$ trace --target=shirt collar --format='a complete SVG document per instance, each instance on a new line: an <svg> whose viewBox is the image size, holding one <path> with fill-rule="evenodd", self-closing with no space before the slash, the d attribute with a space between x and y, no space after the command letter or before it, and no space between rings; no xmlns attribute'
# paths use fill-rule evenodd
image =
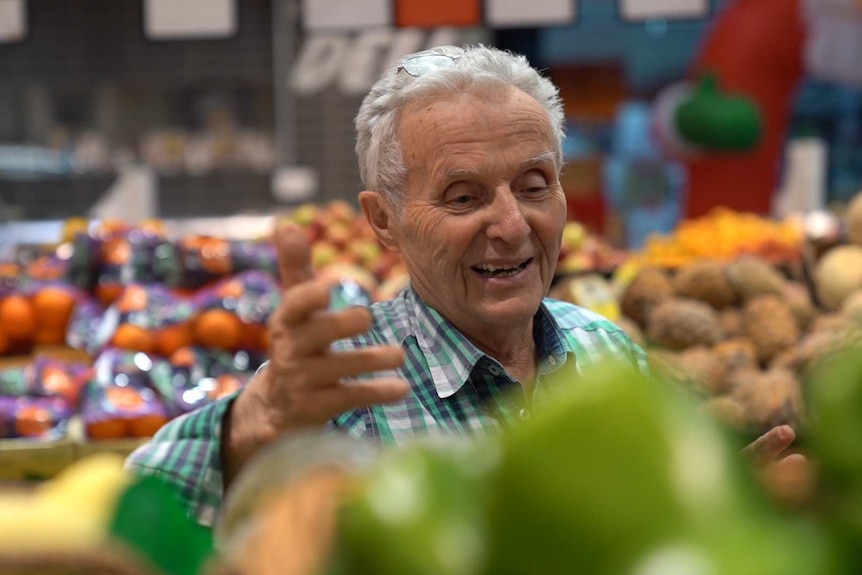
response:
<svg viewBox="0 0 862 575"><path fill-rule="evenodd" d="M404 294L411 335L415 336L419 347L424 356L437 393L440 398L450 397L459 391L468 380L477 363L486 357L493 363L497 361L481 351L436 310L425 303L410 285ZM534 318L534 337L539 349L538 374L543 375L556 370L565 363L568 351L564 345L564 339L558 325L543 303Z"/></svg>

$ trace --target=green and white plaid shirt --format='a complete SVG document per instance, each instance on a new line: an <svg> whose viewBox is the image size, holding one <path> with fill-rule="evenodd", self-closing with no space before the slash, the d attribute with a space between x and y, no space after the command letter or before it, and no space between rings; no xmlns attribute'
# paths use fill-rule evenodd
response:
<svg viewBox="0 0 862 575"><path fill-rule="evenodd" d="M412 392L399 403L347 412L330 422L328 429L345 431L353 436L386 445L400 444L422 436L484 434L528 416L533 402L546 401L550 391L547 375L561 369L572 370L572 378L553 378L554 382L575 380L583 367L602 359L616 358L646 369L646 359L642 350L629 339L619 327L595 313L567 303L545 298L535 318L534 333L539 358L537 379L528 398L516 392L520 383L510 377L498 361L482 352L435 310L426 305L410 287L398 297L372 306L373 326L367 334L337 343L334 349L345 350L383 344L399 344L405 351L404 365L393 373L367 374L362 379L394 374L410 383ZM194 517L203 524L212 526L220 508L223 490L220 455L221 423L232 398L227 398L176 419L164 426L153 439L130 456L127 465L137 473L159 475L177 487Z"/></svg>

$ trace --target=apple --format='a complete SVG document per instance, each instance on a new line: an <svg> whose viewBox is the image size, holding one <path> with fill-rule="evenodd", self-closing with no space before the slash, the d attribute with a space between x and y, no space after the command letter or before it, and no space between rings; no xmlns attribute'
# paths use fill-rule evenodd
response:
<svg viewBox="0 0 862 575"><path fill-rule="evenodd" d="M354 240L354 237L351 225L342 221L334 221L324 230L325 236L329 242L338 247L344 249Z"/></svg>
<svg viewBox="0 0 862 575"><path fill-rule="evenodd" d="M582 250L573 252L557 265L557 275L565 275L585 271L590 271L594 270L594 257L590 254Z"/></svg>
<svg viewBox="0 0 862 575"><path fill-rule="evenodd" d="M311 245L311 257L312 267L315 269L319 269L329 265L336 261L340 251L336 246L326 241L317 241Z"/></svg>
<svg viewBox="0 0 862 575"><path fill-rule="evenodd" d="M288 220L304 227L310 225L315 219L320 208L316 205L311 203L307 203L299 206L290 213L287 217Z"/></svg>
<svg viewBox="0 0 862 575"><path fill-rule="evenodd" d="M577 222L570 221L566 223L563 231L562 240L562 245L570 251L579 249L587 236L587 232L583 225Z"/></svg>
<svg viewBox="0 0 862 575"><path fill-rule="evenodd" d="M354 255L359 263L365 267L369 267L380 257L383 250L377 241L359 238L349 243L347 247L347 251Z"/></svg>
<svg viewBox="0 0 862 575"><path fill-rule="evenodd" d="M346 223L351 223L356 219L357 213L355 208L347 202L342 200L335 200L328 204L325 209L336 221L340 221Z"/></svg>

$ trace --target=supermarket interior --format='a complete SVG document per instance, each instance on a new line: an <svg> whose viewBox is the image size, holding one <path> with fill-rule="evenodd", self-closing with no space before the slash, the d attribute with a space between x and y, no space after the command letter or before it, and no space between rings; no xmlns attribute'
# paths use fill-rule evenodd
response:
<svg viewBox="0 0 862 575"><path fill-rule="evenodd" d="M0 573L187 575L415 573L419 574L846 575L862 573L862 36L861 0L0 0Z"/></svg>

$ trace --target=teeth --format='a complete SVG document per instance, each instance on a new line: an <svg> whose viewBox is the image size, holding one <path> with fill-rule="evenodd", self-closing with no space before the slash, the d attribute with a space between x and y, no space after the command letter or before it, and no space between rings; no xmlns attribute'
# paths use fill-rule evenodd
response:
<svg viewBox="0 0 862 575"><path fill-rule="evenodd" d="M502 270L511 270L517 268L499 266L491 265L480 265L476 266L479 270L484 271L494 272Z"/></svg>
<svg viewBox="0 0 862 575"><path fill-rule="evenodd" d="M507 267L488 264L474 266L473 269L488 277L510 277L516 275L525 268L529 260L514 267Z"/></svg>

